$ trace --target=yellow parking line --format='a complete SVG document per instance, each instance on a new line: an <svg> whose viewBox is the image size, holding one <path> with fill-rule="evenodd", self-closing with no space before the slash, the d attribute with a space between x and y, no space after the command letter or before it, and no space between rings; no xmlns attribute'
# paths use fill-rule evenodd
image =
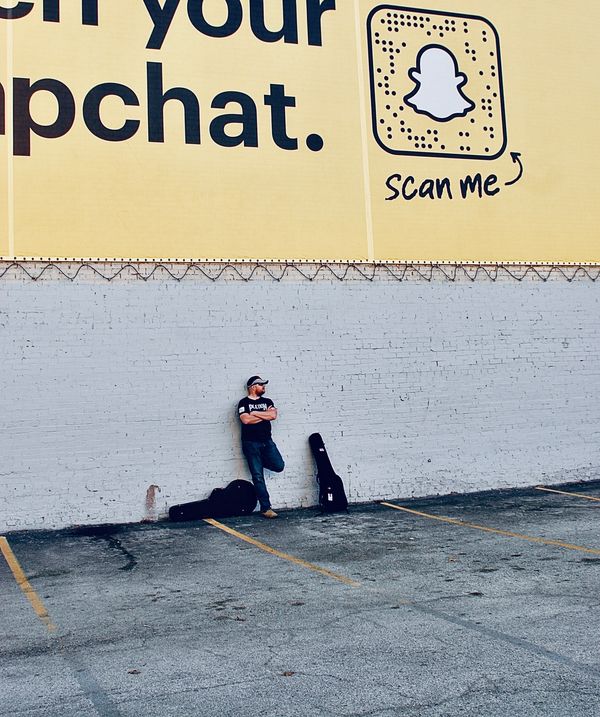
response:
<svg viewBox="0 0 600 717"><path fill-rule="evenodd" d="M29 601L35 612L50 632L54 632L57 628L52 622L50 617L43 603L27 579L5 536L0 536L0 550L13 574L18 585Z"/></svg>
<svg viewBox="0 0 600 717"><path fill-rule="evenodd" d="M381 505L422 517L464 527L475 529L487 532L524 540L531 542L573 550L596 555L600 555L600 550L596 549L588 548L555 540L550 540L546 539L483 526L455 519L422 512L385 502L382 502Z"/></svg>
<svg viewBox="0 0 600 717"><path fill-rule="evenodd" d="M579 493L571 492L548 488L544 486L536 486L535 489L541 491L559 494L569 496L581 498L592 501L600 502L600 498L595 497Z"/></svg>
<svg viewBox="0 0 600 717"><path fill-rule="evenodd" d="M237 531L213 519L204 519L206 523L211 525L270 554L278 557L317 573L321 574L353 587L360 587L360 583L351 579L333 572L314 564L275 549L251 537Z"/></svg>

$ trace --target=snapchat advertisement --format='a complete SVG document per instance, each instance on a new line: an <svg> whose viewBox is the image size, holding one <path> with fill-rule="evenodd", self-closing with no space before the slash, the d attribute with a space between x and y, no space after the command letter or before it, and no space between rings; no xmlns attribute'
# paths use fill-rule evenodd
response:
<svg viewBox="0 0 600 717"><path fill-rule="evenodd" d="M101 0L0 0L0 146L5 160L0 171L0 255L6 258L228 259L579 263L600 261L599 222L595 180L599 143L596 127L600 109L597 28L600 6L592 1L449 0L403 4L353 0Z"/></svg>

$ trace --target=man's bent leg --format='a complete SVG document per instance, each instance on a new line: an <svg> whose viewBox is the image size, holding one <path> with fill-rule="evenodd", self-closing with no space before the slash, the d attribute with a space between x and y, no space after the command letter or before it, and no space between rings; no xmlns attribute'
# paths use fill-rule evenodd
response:
<svg viewBox="0 0 600 717"><path fill-rule="evenodd" d="M266 486L264 478L263 461L261 454L261 450L262 444L249 441L242 441L242 449L247 461L260 506L261 512L265 512L271 508L270 498Z"/></svg>
<svg viewBox="0 0 600 717"><path fill-rule="evenodd" d="M268 440L262 447L261 456L262 454L262 465L271 471L279 473L283 471L285 466L284 460L279 451L275 443L271 440Z"/></svg>

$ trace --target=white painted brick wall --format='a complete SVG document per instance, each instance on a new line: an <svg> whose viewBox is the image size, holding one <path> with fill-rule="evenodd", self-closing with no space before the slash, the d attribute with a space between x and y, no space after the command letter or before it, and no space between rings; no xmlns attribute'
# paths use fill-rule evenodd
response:
<svg viewBox="0 0 600 717"><path fill-rule="evenodd" d="M458 281L318 281L222 280L212 283L203 278L138 280L126 277L109 283L86 276L72 283L50 276L37 283L14 276L0 280L0 531L142 520L148 486L158 484L157 511L162 517L170 504L206 497L212 488L248 474L241 455L235 407L247 377L255 372L270 378L269 393L281 410L273 434L288 464L284 473L267 478L275 508L315 505L317 494L307 436L320 431L352 502L559 482L600 477L600 285L587 281Z"/></svg>

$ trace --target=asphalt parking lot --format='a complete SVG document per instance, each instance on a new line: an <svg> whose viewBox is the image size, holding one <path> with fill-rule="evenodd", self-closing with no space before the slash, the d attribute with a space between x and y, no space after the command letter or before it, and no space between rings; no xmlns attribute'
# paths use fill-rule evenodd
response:
<svg viewBox="0 0 600 717"><path fill-rule="evenodd" d="M561 488L568 494L531 490L353 507L349 515L320 516L313 510L284 512L276 522L253 516L210 523L138 525L5 535L0 558L0 716L115 717L204 715L337 716L539 716L600 714L600 482Z"/></svg>

